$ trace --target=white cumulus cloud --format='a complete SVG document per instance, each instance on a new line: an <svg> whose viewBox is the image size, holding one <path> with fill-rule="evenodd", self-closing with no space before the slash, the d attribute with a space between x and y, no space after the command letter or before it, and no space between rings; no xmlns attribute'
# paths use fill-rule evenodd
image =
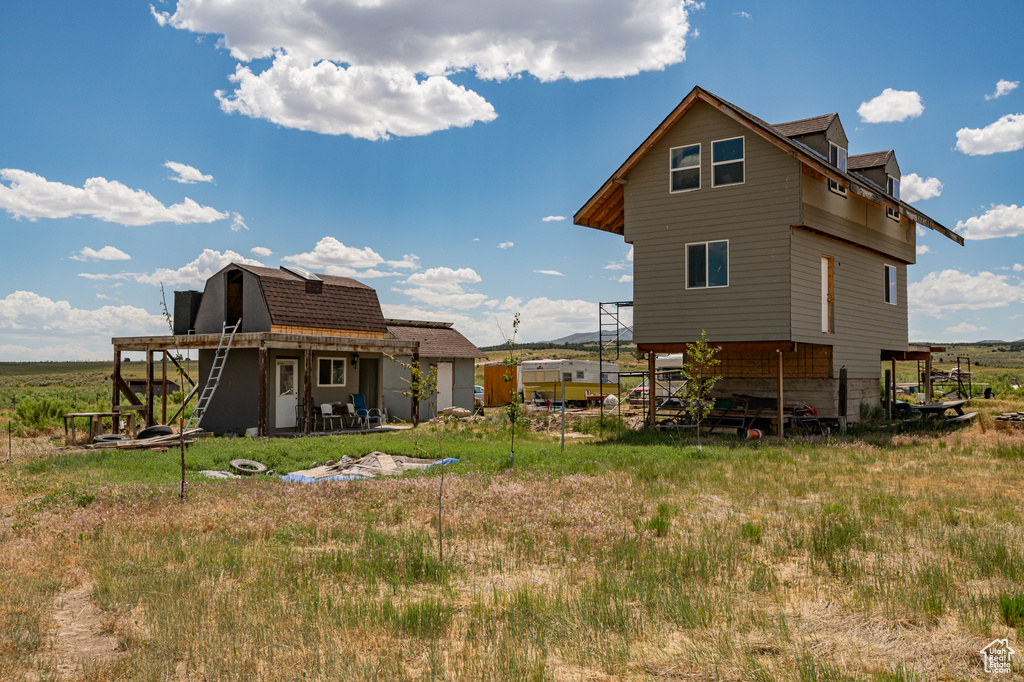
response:
<svg viewBox="0 0 1024 682"><path fill-rule="evenodd" d="M492 120L497 113L481 95L449 79L454 74L467 71L480 80L503 80L529 74L541 81L622 77L675 65L685 58L686 37L690 30L689 12L701 6L692 0L526 0L514 3L488 4L470 0L423 3L382 0L327 2L300 0L253 0L240 7L235 0L179 0L173 13L151 10L158 23L200 34L214 34L240 63L232 77L236 89L216 94L224 110L269 120L279 125L330 134L345 134L369 139L426 134L438 130ZM257 73L247 64L256 59L270 59L270 66Z"/></svg>
<svg viewBox="0 0 1024 682"><path fill-rule="evenodd" d="M172 161L168 161L163 164L175 174L169 177L173 181L184 184L194 184L200 182L214 182L213 175L206 175L194 167L184 164Z"/></svg>
<svg viewBox="0 0 1024 682"><path fill-rule="evenodd" d="M554 215L550 215L542 218L543 223L544 222L563 221L566 220L566 216Z"/></svg>
<svg viewBox="0 0 1024 682"><path fill-rule="evenodd" d="M925 111L920 95L914 91L901 91L886 87L881 94L868 101L862 102L857 111L862 121L867 123L900 122L910 118L917 118Z"/></svg>
<svg viewBox="0 0 1024 682"><path fill-rule="evenodd" d="M543 274L555 276L565 276L564 274L558 271L554 270L534 270L533 272L540 274Z"/></svg>
<svg viewBox="0 0 1024 682"><path fill-rule="evenodd" d="M256 246L250 249L251 253L259 257L267 257L273 255L273 251L269 248Z"/></svg>
<svg viewBox="0 0 1024 682"><path fill-rule="evenodd" d="M990 95L985 95L985 100L991 100L1005 95L1017 88L1021 83L1018 81L1011 81L1000 79L997 83L996 89L994 93Z"/></svg>
<svg viewBox="0 0 1024 682"><path fill-rule="evenodd" d="M1014 151L1024 148L1024 114L1007 114L988 126L979 129L963 128L956 133L957 141L956 148L963 153L970 155L989 155L994 153Z"/></svg>
<svg viewBox="0 0 1024 682"><path fill-rule="evenodd" d="M333 237L324 237L317 243L312 252L303 253L284 257L281 259L312 270L322 270L330 266L338 266L357 269L370 268L384 263L384 258L368 247L361 248L348 246Z"/></svg>
<svg viewBox="0 0 1024 682"><path fill-rule="evenodd" d="M466 310L478 307L486 302L488 298L486 295L466 289L465 285L478 283L482 278L471 268L462 268L436 267L412 274L401 283L409 285L409 288L394 288L393 290L404 294L424 304L462 310Z"/></svg>
<svg viewBox="0 0 1024 682"><path fill-rule="evenodd" d="M984 272L974 275L951 269L928 273L920 282L908 284L908 297L912 312L938 317L952 311L1007 307L1012 303L1024 302L1024 286L1017 284L1011 284L1007 276Z"/></svg>
<svg viewBox="0 0 1024 682"><path fill-rule="evenodd" d="M940 196L943 189L943 185L938 179L933 177L923 178L915 173L911 173L903 176L900 185L900 195L903 201L908 203L912 203Z"/></svg>
<svg viewBox="0 0 1024 682"><path fill-rule="evenodd" d="M232 212L232 219L231 230L234 231L248 230L249 229L244 220L243 216L236 212Z"/></svg>
<svg viewBox="0 0 1024 682"><path fill-rule="evenodd" d="M983 215L972 217L964 221L958 221L955 229L966 239L978 240L1002 237L1014 237L1024 234L1024 207L1019 207L1015 204L1007 206L1000 204L991 206Z"/></svg>
<svg viewBox="0 0 1024 682"><path fill-rule="evenodd" d="M63 218L83 216L128 226L147 225L160 222L170 222L179 224L207 223L227 218L228 214L200 204L188 198L177 204L166 206L145 191L132 189L119 182L97 177L87 179L81 188L50 181L34 173L16 169L0 169L0 207L18 218Z"/></svg>
<svg viewBox="0 0 1024 682"><path fill-rule="evenodd" d="M959 337L957 338L947 338L947 340L954 341L961 341L966 340L964 336L989 329L983 326L979 326L966 321L956 325L945 329L943 333L949 337Z"/></svg>
<svg viewBox="0 0 1024 682"><path fill-rule="evenodd" d="M229 250L222 253L211 249L204 249L202 253L193 261L177 269L159 268L152 273L132 275L135 281L156 286L162 284L166 286L189 286L202 288L211 276L231 263L258 266L262 266L262 262L246 258L233 251Z"/></svg>
<svg viewBox="0 0 1024 682"><path fill-rule="evenodd" d="M107 305L94 309L75 308L67 301L56 301L29 291L18 290L0 300L0 335L5 340L0 346L0 360L64 360L109 359L112 352L111 337L122 336L167 334L166 322L161 315L152 314L141 308L126 305L118 306Z"/></svg>
<svg viewBox="0 0 1024 682"><path fill-rule="evenodd" d="M921 255L932 252L931 251L930 247L926 245L916 245L916 254Z"/></svg>
<svg viewBox="0 0 1024 682"><path fill-rule="evenodd" d="M70 257L74 260L82 261L101 260L130 260L131 256L113 246L105 246L98 250L93 249L89 247L84 248L76 254Z"/></svg>
<svg viewBox="0 0 1024 682"><path fill-rule="evenodd" d="M498 248L501 249L508 249L513 248L514 244L511 240L506 242L502 242L498 244Z"/></svg>

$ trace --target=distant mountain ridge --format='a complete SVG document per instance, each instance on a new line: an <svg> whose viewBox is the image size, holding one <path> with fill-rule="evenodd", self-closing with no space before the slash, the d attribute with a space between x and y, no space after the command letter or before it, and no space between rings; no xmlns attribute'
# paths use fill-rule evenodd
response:
<svg viewBox="0 0 1024 682"><path fill-rule="evenodd" d="M580 332L546 342L547 343L562 345L567 344L592 343L596 343L600 341L600 334L597 330L593 332ZM626 331L620 337L620 341L629 342L633 339L630 332ZM611 340L615 337L607 336L604 340Z"/></svg>

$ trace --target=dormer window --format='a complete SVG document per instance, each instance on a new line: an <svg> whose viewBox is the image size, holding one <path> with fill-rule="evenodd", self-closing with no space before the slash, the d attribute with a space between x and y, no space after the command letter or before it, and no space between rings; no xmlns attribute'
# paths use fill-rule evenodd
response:
<svg viewBox="0 0 1024 682"><path fill-rule="evenodd" d="M829 163L844 173L847 171L847 150L831 142L829 144ZM846 188L841 185L836 181L829 179L828 182L829 189L839 194L846 195Z"/></svg>
<svg viewBox="0 0 1024 682"><path fill-rule="evenodd" d="M712 142L713 182L714 187L736 184L742 184L744 180L744 136Z"/></svg>
<svg viewBox="0 0 1024 682"><path fill-rule="evenodd" d="M900 198L900 180L890 175L887 175L887 192L892 198L898 202ZM899 212L898 208L886 207L886 215L890 218L899 221Z"/></svg>
<svg viewBox="0 0 1024 682"><path fill-rule="evenodd" d="M700 188L700 144L670 148L670 192L677 192L688 191Z"/></svg>

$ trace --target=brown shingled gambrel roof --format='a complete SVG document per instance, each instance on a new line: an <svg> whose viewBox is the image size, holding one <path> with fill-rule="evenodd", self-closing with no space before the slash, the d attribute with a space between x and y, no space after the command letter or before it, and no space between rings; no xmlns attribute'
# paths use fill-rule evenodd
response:
<svg viewBox="0 0 1024 682"><path fill-rule="evenodd" d="M784 123L774 124L771 127L778 133L786 137L795 137L810 134L823 132L827 130L834 120L838 117L838 113L833 113Z"/></svg>
<svg viewBox="0 0 1024 682"><path fill-rule="evenodd" d="M847 166L848 170L859 170L869 168L884 166L888 161L890 157L894 154L893 150L888 150L848 156L847 161Z"/></svg>
<svg viewBox="0 0 1024 682"><path fill-rule="evenodd" d="M286 271L249 265L231 264L255 275L259 280L273 325L385 333L387 330L375 289L353 279L322 274L316 275L324 282L320 294L307 291L306 280Z"/></svg>
<svg viewBox="0 0 1024 682"><path fill-rule="evenodd" d="M486 358L487 356L459 332L452 328L452 323L426 322L419 322L404 320L385 320L389 330L399 340L419 343L419 356L429 358Z"/></svg>
<svg viewBox="0 0 1024 682"><path fill-rule="evenodd" d="M751 130L827 178L849 187L852 193L873 202L896 208L910 219L963 245L963 238L906 203L888 196L869 181L857 174L844 173L799 143L778 132L775 127L735 105L696 85L676 107L576 213L573 219L574 224L622 235L624 231L624 187L629 173L650 150L682 117L698 100L708 104L723 114Z"/></svg>

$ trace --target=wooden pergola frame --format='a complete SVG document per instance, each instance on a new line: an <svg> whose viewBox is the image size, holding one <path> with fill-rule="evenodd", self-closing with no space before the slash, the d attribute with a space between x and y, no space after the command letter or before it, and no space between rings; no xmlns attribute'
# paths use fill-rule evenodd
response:
<svg viewBox="0 0 1024 682"><path fill-rule="evenodd" d="M180 350L216 350L220 342L221 334L199 334L138 337L116 337L112 339L114 354L112 411L136 410L145 414L147 426L154 424L154 354L160 351L164 387L163 396L162 423L167 423L166 406L167 359L180 368L175 357ZM260 436L268 436L268 359L270 349L303 350L304 360L305 412L304 433L311 433L313 428L312 383L314 351L327 351L378 354L382 356L419 356L419 343L391 339L327 336L270 332L236 333L230 349L259 349L259 401L257 429ZM121 354L127 351L146 352L147 393L144 405L131 391L121 375ZM122 394L132 405L121 405ZM185 374L188 380L195 388L195 382Z"/></svg>

